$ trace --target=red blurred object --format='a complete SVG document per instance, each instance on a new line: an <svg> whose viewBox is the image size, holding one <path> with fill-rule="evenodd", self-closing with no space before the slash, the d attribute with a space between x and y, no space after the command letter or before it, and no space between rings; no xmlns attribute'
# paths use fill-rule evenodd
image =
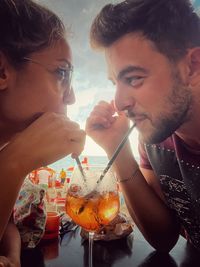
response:
<svg viewBox="0 0 200 267"><path fill-rule="evenodd" d="M57 204L65 204L66 198L64 197L65 198L59 197L58 197L54 199L54 202Z"/></svg>
<svg viewBox="0 0 200 267"><path fill-rule="evenodd" d="M30 172L28 176L29 178L33 184L38 184L39 182L38 175L37 174L37 170L33 170L31 173Z"/></svg>
<svg viewBox="0 0 200 267"><path fill-rule="evenodd" d="M84 157L82 161L82 164L88 164L88 158L86 157Z"/></svg>
<svg viewBox="0 0 200 267"><path fill-rule="evenodd" d="M73 171L74 170L74 166L70 166L72 167L68 167L67 171Z"/></svg>
<svg viewBox="0 0 200 267"><path fill-rule="evenodd" d="M57 180L55 182L55 186L56 188L60 188L61 186L61 182Z"/></svg>
<svg viewBox="0 0 200 267"><path fill-rule="evenodd" d="M30 173L29 174L29 178L33 184L39 184L40 182L39 173L41 170L45 170L49 172L48 185L49 188L53 187L53 176L55 175L56 171L53 169L47 166L45 167L41 167L35 170L34 170Z"/></svg>
<svg viewBox="0 0 200 267"><path fill-rule="evenodd" d="M51 239L58 238L59 232L60 217L58 213L56 212L47 212L47 218L45 227L45 231L44 235L42 239Z"/></svg>

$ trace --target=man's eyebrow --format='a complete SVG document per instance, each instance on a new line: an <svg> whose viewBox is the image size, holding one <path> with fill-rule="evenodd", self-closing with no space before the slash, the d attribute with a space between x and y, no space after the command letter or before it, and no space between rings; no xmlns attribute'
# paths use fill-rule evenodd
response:
<svg viewBox="0 0 200 267"><path fill-rule="evenodd" d="M119 80L123 78L123 76L131 72L142 72L144 74L148 74L148 71L141 67L137 66L127 66L127 67L123 69L118 73L117 77Z"/></svg>

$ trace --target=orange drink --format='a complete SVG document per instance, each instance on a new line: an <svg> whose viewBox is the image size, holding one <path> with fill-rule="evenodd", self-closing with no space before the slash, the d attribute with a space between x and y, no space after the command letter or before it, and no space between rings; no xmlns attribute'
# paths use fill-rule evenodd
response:
<svg viewBox="0 0 200 267"><path fill-rule="evenodd" d="M119 211L119 200L116 180L114 175L111 171L107 172L103 180L99 184L98 181L100 176L103 170L94 166L90 166L82 171L78 168L74 169L74 171L71 180L74 183L70 185L67 193L65 206L67 214L71 217L73 221L87 231L88 231L89 243L89 267L93 267L92 252L94 233L99 230L104 226L108 224L115 218Z"/></svg>
<svg viewBox="0 0 200 267"><path fill-rule="evenodd" d="M69 190L66 199L66 212L72 219L76 223L88 231L95 231L99 230L103 226L109 224L115 217L119 211L119 202L118 193L114 192L110 192L108 191L100 193L98 192L94 192L85 196L81 195L78 191L74 190L74 185L72 185Z"/></svg>

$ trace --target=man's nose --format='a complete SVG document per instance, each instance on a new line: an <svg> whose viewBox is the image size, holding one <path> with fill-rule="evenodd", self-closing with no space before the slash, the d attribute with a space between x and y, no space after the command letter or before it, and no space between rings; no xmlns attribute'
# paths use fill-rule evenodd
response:
<svg viewBox="0 0 200 267"><path fill-rule="evenodd" d="M123 87L123 88L118 85L117 85L116 89L115 98L115 107L116 107L118 111L122 111L129 110L133 108L135 104L135 100L131 93L130 89L126 88Z"/></svg>

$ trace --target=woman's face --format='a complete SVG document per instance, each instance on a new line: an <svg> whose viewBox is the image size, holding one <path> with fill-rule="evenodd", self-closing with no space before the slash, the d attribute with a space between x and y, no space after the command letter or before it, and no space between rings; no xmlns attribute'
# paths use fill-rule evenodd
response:
<svg viewBox="0 0 200 267"><path fill-rule="evenodd" d="M72 57L70 48L66 40L62 39L51 46L41 51L30 54L25 60L25 64L24 67L17 70L10 66L6 73L6 82L7 86L2 90L0 92L0 130L12 128L13 132L17 132L22 130L28 126L32 122L41 115L46 112L53 112L67 114L66 105L74 103L75 101L74 93L69 80L72 73Z"/></svg>

